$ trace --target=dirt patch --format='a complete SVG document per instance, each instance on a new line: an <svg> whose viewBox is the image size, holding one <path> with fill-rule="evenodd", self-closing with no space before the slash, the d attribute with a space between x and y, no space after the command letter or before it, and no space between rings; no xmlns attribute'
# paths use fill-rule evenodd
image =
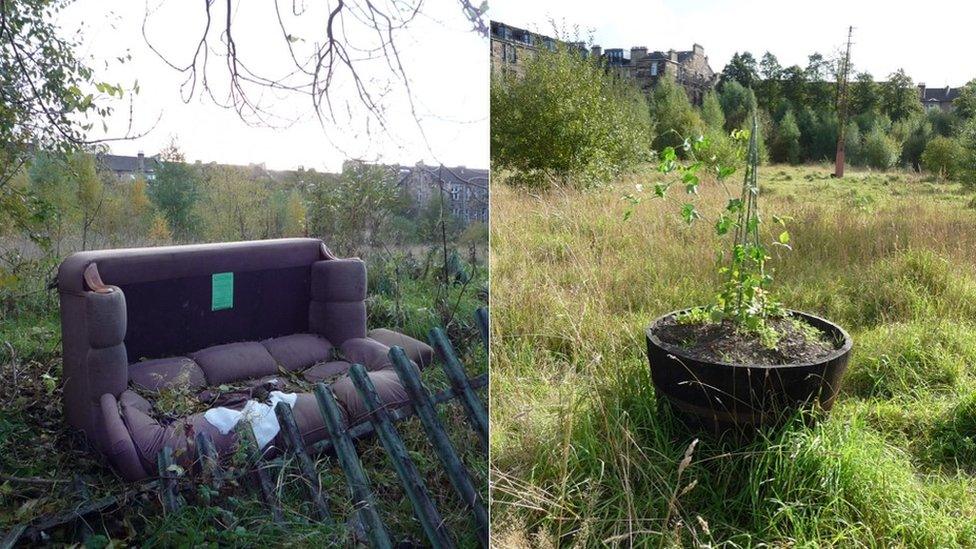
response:
<svg viewBox="0 0 976 549"><path fill-rule="evenodd" d="M710 323L693 323L679 322L675 316L670 316L659 323L654 330L655 336L661 341L681 348L686 355L697 360L748 365L777 365L807 363L824 358L837 348L829 335L798 318L788 317L769 319L768 324L780 335L775 347L766 346L758 334L741 330L729 321Z"/></svg>

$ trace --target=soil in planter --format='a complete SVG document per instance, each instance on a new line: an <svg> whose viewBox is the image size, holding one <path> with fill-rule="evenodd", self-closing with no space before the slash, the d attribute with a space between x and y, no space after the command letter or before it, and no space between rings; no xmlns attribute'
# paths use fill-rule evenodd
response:
<svg viewBox="0 0 976 549"><path fill-rule="evenodd" d="M729 321L713 323L679 323L673 315L656 326L654 332L657 338L663 342L679 347L689 356L698 360L747 365L778 365L808 363L824 358L836 349L836 345L820 330L792 317L768 319L769 325L781 335L775 348L766 347L757 334L739 330Z"/></svg>

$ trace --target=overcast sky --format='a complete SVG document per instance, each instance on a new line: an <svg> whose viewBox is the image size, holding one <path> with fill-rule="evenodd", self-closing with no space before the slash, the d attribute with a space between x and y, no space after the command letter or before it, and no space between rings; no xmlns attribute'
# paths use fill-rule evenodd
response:
<svg viewBox="0 0 976 549"><path fill-rule="evenodd" d="M854 26L853 62L857 71L866 70L880 80L898 68L904 68L913 79L933 87L945 85L959 86L976 77L976 3L969 0L941 0L936 2L864 0L821 0L814 2L774 0L604 0L597 2L568 2L557 0L491 0L491 19L541 32L551 33L550 17L570 31L578 25L584 40L592 30L593 41L605 48L643 46L656 50L689 50L694 42L703 45L713 70L720 71L735 51L751 51L758 60L767 49L775 54L784 67L795 64L805 67L809 53L820 52L827 56L844 45L849 24Z"/></svg>
<svg viewBox="0 0 976 549"><path fill-rule="evenodd" d="M149 49L141 31L147 5L143 0L78 0L62 13L59 23L68 32L81 28L82 46L79 51L96 71L96 79L130 87L137 79L141 90L134 100L134 131L149 127L161 116L154 130L143 139L111 143L112 153L133 155L140 151L155 155L175 134L188 160L240 164L265 162L268 167L281 169L299 167L336 171L347 156L409 165L423 159L427 163L488 167L488 40L472 31L456 0L427 0L421 16L397 36L403 66L409 77L416 111L423 122L423 135L415 122L402 85L384 96L391 131L366 134L363 122L329 125L329 132L322 130L308 97L266 92L261 100L267 109L293 123L285 129L247 126L233 111L220 108L198 93L184 104L180 88L185 76L169 67ZM277 76L293 68L272 2L236 1L232 27L240 58L257 72ZM150 0L147 33L152 43L176 64L188 64L206 19L202 1ZM297 0L308 12L291 20L289 31L296 36L299 49L324 36L324 2ZM128 101L121 103L109 124L108 136L125 135L129 119ZM212 55L210 76L219 94L226 93L222 59ZM347 100L354 110L357 106L351 87L335 91L333 98L339 112L346 112ZM391 74L376 67L370 89L377 93ZM223 2L215 2L215 26L224 23ZM99 122L90 137L99 138L106 135ZM133 59L121 65L115 58L130 53ZM282 10L290 13L293 1L281 0ZM212 39L214 46L221 47L215 32ZM346 29L355 28L354 21L348 20Z"/></svg>

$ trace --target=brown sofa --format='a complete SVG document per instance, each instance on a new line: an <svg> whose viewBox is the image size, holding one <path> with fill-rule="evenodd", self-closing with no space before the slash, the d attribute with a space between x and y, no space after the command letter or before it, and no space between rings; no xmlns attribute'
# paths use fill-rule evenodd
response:
<svg viewBox="0 0 976 549"><path fill-rule="evenodd" d="M84 431L91 442L128 481L153 476L158 451L164 446L173 447L176 460L184 466L192 465L196 433L210 434L219 453L231 452L237 440L233 430L223 435L204 416L203 408L221 406L238 410L250 399L264 399L270 389L298 393L293 413L307 445L327 437L323 419L307 383L330 382L348 425L363 420L367 412L346 372L352 362L364 364L384 403L399 407L408 399L388 359L389 346L400 345L421 368L430 363L434 352L426 344L384 328L366 332L366 269L361 259L336 259L320 240L304 238L230 243L80 252L65 259L58 272L63 337L65 414L69 424ZM161 417L155 395L180 395L200 405L192 413L179 417Z"/></svg>

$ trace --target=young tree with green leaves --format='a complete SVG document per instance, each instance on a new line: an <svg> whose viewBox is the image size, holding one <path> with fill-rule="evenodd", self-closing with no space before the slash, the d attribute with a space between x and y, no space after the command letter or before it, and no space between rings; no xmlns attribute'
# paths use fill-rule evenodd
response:
<svg viewBox="0 0 976 549"><path fill-rule="evenodd" d="M696 109L692 106L684 89L671 78L667 76L659 79L653 90L649 99L650 117L655 121L653 145L655 150L661 150L666 147L676 147L682 143L685 135L694 135L702 133L704 129L704 124Z"/></svg>
<svg viewBox="0 0 976 549"><path fill-rule="evenodd" d="M880 85L881 105L882 112L888 115L893 122L905 119L914 114L922 111L922 106L918 94L918 90L913 81L902 68L889 75L888 80Z"/></svg>
<svg viewBox="0 0 976 549"><path fill-rule="evenodd" d="M645 98L633 84L610 73L598 63L560 45L553 51L541 49L524 63L523 74L493 74L491 82L491 144L493 168L512 171L509 183L540 188L558 185L585 187L606 183L618 174L648 157L650 149L652 123Z"/></svg>
<svg viewBox="0 0 976 549"><path fill-rule="evenodd" d="M775 134L772 145L771 157L774 162L785 162L791 164L799 164L801 157L800 142L801 134L794 115L792 111L788 109L778 125Z"/></svg>
<svg viewBox="0 0 976 549"><path fill-rule="evenodd" d="M168 229L174 238L180 241L190 241L199 235L201 222L195 208L201 196L198 171L187 163L174 138L169 145L160 154L160 165L156 171L154 180L149 186L149 198L165 219Z"/></svg>

